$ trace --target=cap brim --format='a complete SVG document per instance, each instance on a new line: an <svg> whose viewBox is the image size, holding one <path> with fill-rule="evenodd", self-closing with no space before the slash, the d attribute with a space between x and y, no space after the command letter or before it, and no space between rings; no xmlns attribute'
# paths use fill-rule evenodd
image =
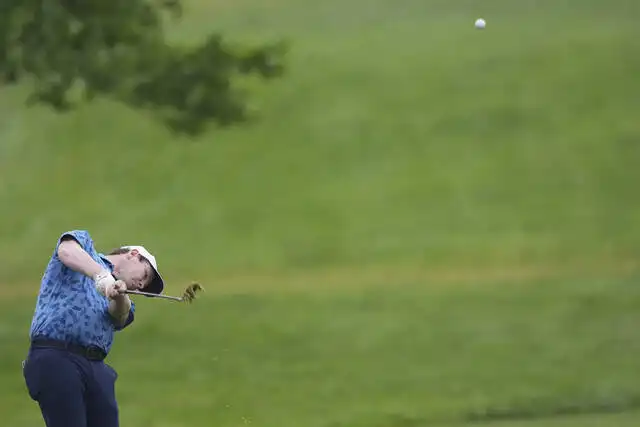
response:
<svg viewBox="0 0 640 427"><path fill-rule="evenodd" d="M154 270L154 277L152 281L143 289L141 289L145 292L147 292L155 294L161 294L164 288L164 283L162 278L158 272Z"/></svg>

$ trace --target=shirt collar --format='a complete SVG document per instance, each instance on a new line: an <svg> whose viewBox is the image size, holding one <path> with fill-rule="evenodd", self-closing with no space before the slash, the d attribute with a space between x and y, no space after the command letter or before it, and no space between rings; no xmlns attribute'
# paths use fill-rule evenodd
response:
<svg viewBox="0 0 640 427"><path fill-rule="evenodd" d="M107 258L107 256L101 253L100 252L99 256L105 263L109 268L111 270L113 270L114 266L112 262Z"/></svg>

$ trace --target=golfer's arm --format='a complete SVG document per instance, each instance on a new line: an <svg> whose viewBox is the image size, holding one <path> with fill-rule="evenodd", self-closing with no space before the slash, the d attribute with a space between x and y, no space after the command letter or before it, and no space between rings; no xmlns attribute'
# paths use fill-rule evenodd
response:
<svg viewBox="0 0 640 427"><path fill-rule="evenodd" d="M63 240L58 246L57 253L58 257L63 264L74 271L79 272L89 277L93 277L103 270L102 266L95 261L80 245L77 241L71 238Z"/></svg>
<svg viewBox="0 0 640 427"><path fill-rule="evenodd" d="M128 295L121 295L111 300L110 300L108 309L109 313L113 318L115 323L119 326L123 326L128 318L131 307L131 301Z"/></svg>
<svg viewBox="0 0 640 427"><path fill-rule="evenodd" d="M58 257L63 264L74 271L79 272L89 277L94 277L103 270L103 267L94 260L73 238L63 240L59 245L57 252ZM131 307L131 301L128 295L121 295L109 301L108 313L113 317L116 324L120 326L124 325L128 318Z"/></svg>

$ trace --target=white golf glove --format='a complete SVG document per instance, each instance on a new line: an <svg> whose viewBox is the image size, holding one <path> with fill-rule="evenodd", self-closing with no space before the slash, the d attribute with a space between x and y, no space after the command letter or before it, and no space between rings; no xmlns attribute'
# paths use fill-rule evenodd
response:
<svg viewBox="0 0 640 427"><path fill-rule="evenodd" d="M103 270L94 276L95 287L100 294L109 298L112 298L118 295L118 289L120 285L113 276L108 270Z"/></svg>

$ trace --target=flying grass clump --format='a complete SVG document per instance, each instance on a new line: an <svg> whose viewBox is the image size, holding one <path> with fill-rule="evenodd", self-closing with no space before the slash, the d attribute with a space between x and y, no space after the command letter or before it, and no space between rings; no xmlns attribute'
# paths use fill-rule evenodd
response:
<svg viewBox="0 0 640 427"><path fill-rule="evenodd" d="M204 291L204 288L198 283L193 283L186 288L183 294L182 299L184 302L191 303L195 300L197 292Z"/></svg>

